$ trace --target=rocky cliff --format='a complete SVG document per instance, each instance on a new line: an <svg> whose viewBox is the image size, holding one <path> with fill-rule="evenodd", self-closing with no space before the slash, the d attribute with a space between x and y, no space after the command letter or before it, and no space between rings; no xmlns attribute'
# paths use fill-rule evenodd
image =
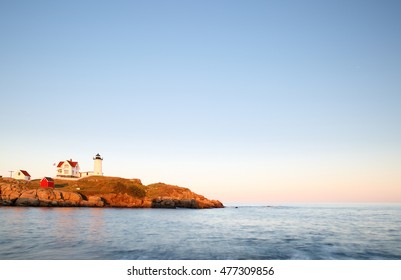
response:
<svg viewBox="0 0 401 280"><path fill-rule="evenodd" d="M44 189L39 187L39 182L35 181L29 182L10 179L0 179L0 206L31 206L54 207L114 207L137 208L177 208L177 207L198 209L205 208L220 208L224 207L220 201L214 200L210 200L193 192L186 188L159 183L147 186L142 185L141 181L137 179L130 180L121 178L107 177L90 177L75 181L56 180L56 189Z"/></svg>

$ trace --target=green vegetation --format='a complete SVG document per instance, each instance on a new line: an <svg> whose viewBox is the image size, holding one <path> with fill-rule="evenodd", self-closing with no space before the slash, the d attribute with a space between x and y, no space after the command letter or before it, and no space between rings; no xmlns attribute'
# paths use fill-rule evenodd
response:
<svg viewBox="0 0 401 280"><path fill-rule="evenodd" d="M113 188L115 193L126 193L134 197L143 198L146 196L146 193L144 189L132 183L127 184L127 185L121 182L117 182Z"/></svg>
<svg viewBox="0 0 401 280"><path fill-rule="evenodd" d="M192 198L193 194L188 188L184 188L176 186L166 184L162 183L156 183L148 185L144 188L146 188L147 196L150 198L165 197L180 197L185 199L188 198Z"/></svg>
<svg viewBox="0 0 401 280"><path fill-rule="evenodd" d="M98 195L114 193L119 193L123 194L125 193L134 197L140 198L144 198L146 195L145 187L141 184L140 180L133 180L115 177L92 176L76 180L72 180L54 179L55 183L55 189L60 190L67 191L71 191L79 193L84 196L93 195ZM34 180L30 182L26 185L30 188L35 189L40 187L40 180Z"/></svg>

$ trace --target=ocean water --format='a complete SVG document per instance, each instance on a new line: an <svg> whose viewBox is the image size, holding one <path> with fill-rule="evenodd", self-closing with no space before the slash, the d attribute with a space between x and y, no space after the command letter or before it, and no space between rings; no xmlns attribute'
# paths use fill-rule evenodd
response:
<svg viewBox="0 0 401 280"><path fill-rule="evenodd" d="M32 208L0 207L0 259L73 259L143 259L204 259L208 260L221 259L292 259L309 260L376 259L380 260L401 259L401 205L292 205L271 207L261 206L201 210L185 209L113 209L75 208Z"/></svg>

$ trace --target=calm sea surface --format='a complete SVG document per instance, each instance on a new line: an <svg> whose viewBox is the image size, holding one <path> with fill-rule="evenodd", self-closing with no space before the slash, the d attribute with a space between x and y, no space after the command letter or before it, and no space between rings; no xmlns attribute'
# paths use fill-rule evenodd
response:
<svg viewBox="0 0 401 280"><path fill-rule="evenodd" d="M184 259L366 259L401 259L401 205L371 205L335 206L331 205L311 206L296 206L258 207L229 207L222 209L201 210L181 209L102 209L80 208L30 208L0 207L0 259Z"/></svg>

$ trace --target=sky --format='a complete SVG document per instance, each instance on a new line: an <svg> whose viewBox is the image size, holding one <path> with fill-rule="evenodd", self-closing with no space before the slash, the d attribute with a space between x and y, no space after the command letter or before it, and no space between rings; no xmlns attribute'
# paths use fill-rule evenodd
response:
<svg viewBox="0 0 401 280"><path fill-rule="evenodd" d="M141 179L144 184L163 182L188 188L209 198L218 199L224 203L239 202L248 203L401 202L401 30L401 1L342 0L312 1L267 0L261 1L210 0L194 1L41 1L0 0L0 175L9 176L9 170L25 169L35 178L55 175L54 163L70 158L79 162L82 171L93 170L93 156L99 152L104 158L103 169L104 175Z"/></svg>

